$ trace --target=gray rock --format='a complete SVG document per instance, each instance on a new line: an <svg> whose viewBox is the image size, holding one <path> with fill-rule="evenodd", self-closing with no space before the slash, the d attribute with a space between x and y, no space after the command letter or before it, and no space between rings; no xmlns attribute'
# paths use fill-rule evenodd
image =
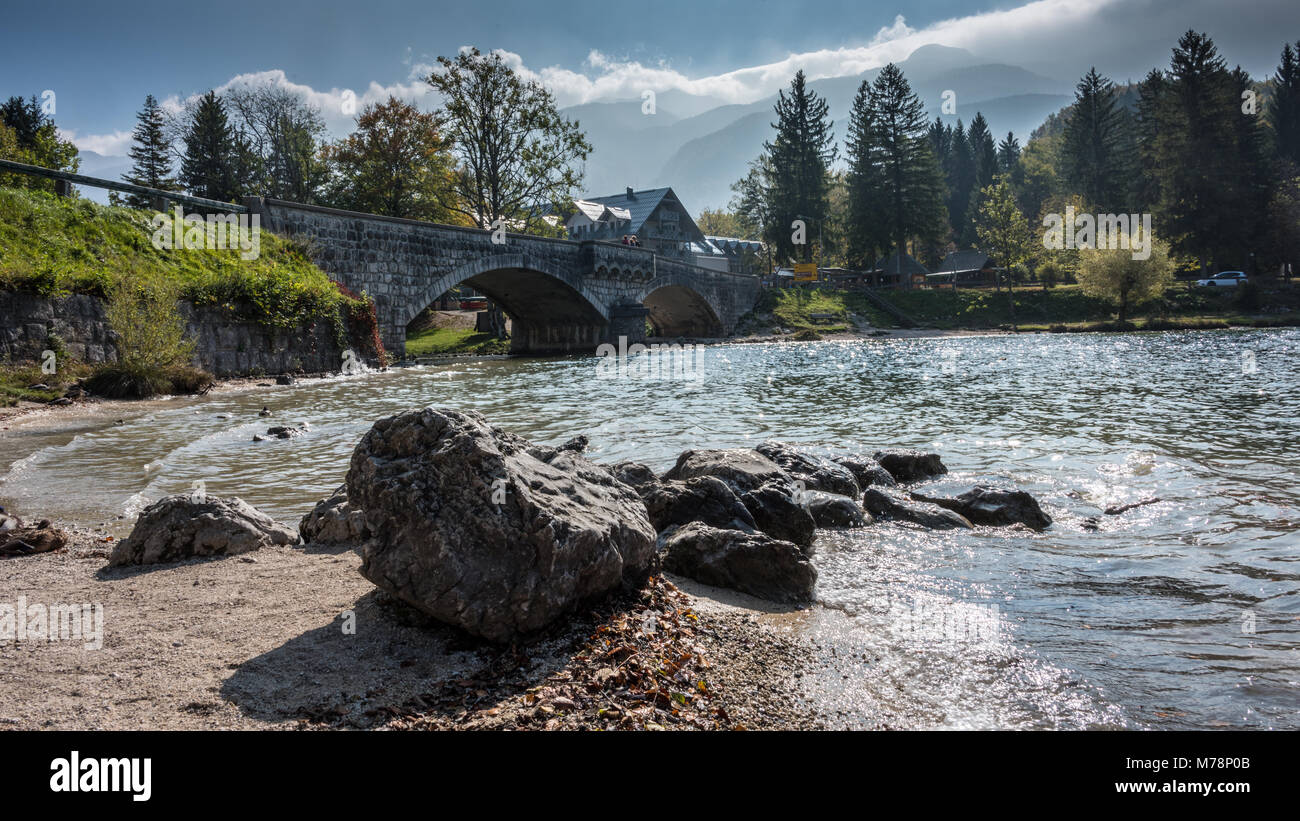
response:
<svg viewBox="0 0 1300 821"><path fill-rule="evenodd" d="M816 524L811 514L793 499L787 485L783 482L774 482L743 494L741 499L753 518L758 529L772 538L791 542L810 549L814 541Z"/></svg>
<svg viewBox="0 0 1300 821"><path fill-rule="evenodd" d="M891 450L874 453L874 459L899 483L913 482L948 473L938 454L912 450Z"/></svg>
<svg viewBox="0 0 1300 821"><path fill-rule="evenodd" d="M643 464L629 461L622 461L611 466L607 469L616 479L640 491L657 483L658 479L651 468Z"/></svg>
<svg viewBox="0 0 1300 821"><path fill-rule="evenodd" d="M806 553L797 545L758 533L720 529L696 522L667 531L658 538L665 569L710 585L736 590L775 602L798 603L812 601L817 574Z"/></svg>
<svg viewBox="0 0 1300 821"><path fill-rule="evenodd" d="M716 476L728 484L739 494L754 490L769 482L776 481L789 484L793 479L786 471L766 457L751 449L720 449L716 450L689 450L682 453L674 466L662 478L666 480L683 480L706 475Z"/></svg>
<svg viewBox="0 0 1300 821"><path fill-rule="evenodd" d="M802 452L787 444L776 442L766 442L755 448L757 452L770 459L791 475L794 480L803 483L805 489L823 491L855 498L860 494L861 490L855 477L847 468L829 459Z"/></svg>
<svg viewBox="0 0 1300 821"><path fill-rule="evenodd" d="M129 536L118 544L110 556L109 564L113 566L151 564L176 561L192 557L237 555L272 545L288 545L298 541L293 528L280 523L238 498L225 499L209 495L198 497L187 494L166 497L145 508L138 518Z"/></svg>
<svg viewBox="0 0 1300 821"><path fill-rule="evenodd" d="M534 448L527 440L492 427L478 413L428 408L381 419L364 435L353 454L346 482L348 501L363 513L370 534L362 549L361 573L379 587L440 620L492 641L505 641L546 626L583 601L602 596L621 586L639 583L653 567L656 537L638 493L577 453Z"/></svg>
<svg viewBox="0 0 1300 821"><path fill-rule="evenodd" d="M799 501L812 517L817 527L830 528L850 528L867 526L870 522L863 509L854 499L841 495L817 491L805 491Z"/></svg>
<svg viewBox="0 0 1300 821"><path fill-rule="evenodd" d="M583 453L589 448L589 440L587 436L580 434L567 441L557 449L561 451L572 451L578 453Z"/></svg>
<svg viewBox="0 0 1300 821"><path fill-rule="evenodd" d="M864 490L863 505L869 513L877 517L911 522L933 529L942 529L971 528L972 524L964 517L956 512L934 504L912 501L896 495L892 492L873 487Z"/></svg>
<svg viewBox="0 0 1300 821"><path fill-rule="evenodd" d="M914 492L910 494L914 500L935 504L958 513L977 525L1006 526L1021 524L1035 530L1042 530L1051 525L1052 520L1041 508L1036 500L1027 492L1020 490L1012 490L983 486L976 486L954 498L932 497Z"/></svg>
<svg viewBox="0 0 1300 821"><path fill-rule="evenodd" d="M651 522L657 531L661 532L671 527L699 521L717 528L751 530L756 528L754 519L746 507L726 483L714 476L702 476L683 481L671 480L646 486L641 495Z"/></svg>
<svg viewBox="0 0 1300 821"><path fill-rule="evenodd" d="M345 485L339 487L334 493L318 502L309 513L302 517L299 526L299 536L304 544L326 546L338 546L359 549L368 534L363 514L349 505Z"/></svg>
<svg viewBox="0 0 1300 821"><path fill-rule="evenodd" d="M897 484L893 476L886 470L874 458L863 456L838 456L833 460L851 472L862 489L872 486L884 486L891 487Z"/></svg>
<svg viewBox="0 0 1300 821"><path fill-rule="evenodd" d="M280 439L290 439L305 434L308 429L304 426L273 426L267 429L267 436L274 437Z"/></svg>

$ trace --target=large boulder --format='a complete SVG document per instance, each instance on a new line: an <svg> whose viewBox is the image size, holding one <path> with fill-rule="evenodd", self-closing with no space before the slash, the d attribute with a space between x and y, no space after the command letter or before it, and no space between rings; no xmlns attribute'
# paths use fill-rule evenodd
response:
<svg viewBox="0 0 1300 821"><path fill-rule="evenodd" d="M341 486L329 496L318 502L309 513L302 517L299 526L299 536L304 544L323 546L344 546L358 549L368 536L364 515L358 510L349 505L345 486Z"/></svg>
<svg viewBox="0 0 1300 821"><path fill-rule="evenodd" d="M1035 530L1042 530L1051 525L1052 520L1041 508L1032 495L1022 490L1011 490L985 486L976 486L954 498L932 497L915 492L910 494L914 500L938 505L959 513L976 525L1005 526L1023 524Z"/></svg>
<svg viewBox="0 0 1300 821"><path fill-rule="evenodd" d="M789 445L778 442L765 442L754 449L781 467L797 482L802 482L805 489L823 491L856 498L861 490L855 477L846 467L828 459L800 451Z"/></svg>
<svg viewBox="0 0 1300 821"><path fill-rule="evenodd" d="M943 464L938 454L905 449L876 452L874 458L899 484L918 481L947 473L947 468Z"/></svg>
<svg viewBox="0 0 1300 821"><path fill-rule="evenodd" d="M817 491L805 491L799 501L812 517L817 527L828 528L850 528L867 526L870 522L863 509L854 499L841 495Z"/></svg>
<svg viewBox="0 0 1300 821"><path fill-rule="evenodd" d="M852 473L860 488L864 489L871 486L894 486L898 483L891 474L873 458L859 455L834 457L834 461Z"/></svg>
<svg viewBox="0 0 1300 821"><path fill-rule="evenodd" d="M109 565L138 565L170 562L195 557L237 555L273 545L287 545L297 542L297 535L291 527L280 523L238 498L227 499L204 494L183 494L165 497L145 508L140 514L129 536L117 545L110 556Z"/></svg>
<svg viewBox="0 0 1300 821"><path fill-rule="evenodd" d="M877 517L910 522L932 529L969 529L973 526L966 518L952 510L933 504L913 501L897 496L891 491L871 487L864 490L863 505L867 511Z"/></svg>
<svg viewBox="0 0 1300 821"><path fill-rule="evenodd" d="M492 641L506 641L543 627L582 602L640 582L651 569L655 554L655 533L638 493L575 451L533 446L527 440L492 427L478 413L428 408L381 419L365 434L353 453L346 481L348 500L363 512L370 535L362 549L361 573L379 587L440 620Z"/></svg>
<svg viewBox="0 0 1300 821"><path fill-rule="evenodd" d="M702 523L694 522L665 532L659 539L665 569L710 585L736 590L775 602L799 603L812 601L817 573L804 550L790 542L773 539L761 533L718 529Z"/></svg>
<svg viewBox="0 0 1300 821"><path fill-rule="evenodd" d="M689 450L682 453L673 468L663 475L664 480L683 480L706 475L716 476L726 482L739 494L758 488L769 482L792 482L791 476L773 461L751 449L721 449L717 450Z"/></svg>
<svg viewBox="0 0 1300 821"><path fill-rule="evenodd" d="M816 523L810 513L793 499L788 485L783 482L773 482L741 495L741 500L752 516L757 528L772 538L791 542L805 548L811 548L815 535Z"/></svg>
<svg viewBox="0 0 1300 821"><path fill-rule="evenodd" d="M726 483L714 476L702 476L683 481L671 480L647 486L641 493L650 521L658 532L671 527L697 521L719 528L747 530L756 528L755 520L745 506Z"/></svg>

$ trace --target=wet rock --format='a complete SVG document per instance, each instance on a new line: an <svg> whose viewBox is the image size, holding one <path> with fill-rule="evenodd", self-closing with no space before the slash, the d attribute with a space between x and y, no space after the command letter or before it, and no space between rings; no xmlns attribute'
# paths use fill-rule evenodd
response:
<svg viewBox="0 0 1300 821"><path fill-rule="evenodd" d="M0 557L15 557L33 555L60 550L67 546L69 539L67 534L61 529L54 527L50 520L44 519L33 525L25 525L15 517L8 516L0 510Z"/></svg>
<svg viewBox="0 0 1300 821"><path fill-rule="evenodd" d="M698 521L718 528L751 530L756 527L754 519L746 507L726 483L714 476L701 476L683 481L667 481L646 486L641 496L653 525L660 532L671 527Z"/></svg>
<svg viewBox="0 0 1300 821"><path fill-rule="evenodd" d="M977 486L953 498L932 497L913 492L909 495L916 501L935 504L959 513L975 525L1009 526L1019 523L1035 530L1042 530L1051 525L1052 520L1041 508L1036 500L1027 492L1020 490L1010 490L984 486Z"/></svg>
<svg viewBox="0 0 1300 821"><path fill-rule="evenodd" d="M971 528L973 524L960 514L936 504L912 501L896 495L894 492L872 487L864 491L863 504L866 510L874 516L881 518L912 522L933 529L942 529Z"/></svg>
<svg viewBox="0 0 1300 821"><path fill-rule="evenodd" d="M505 641L548 625L582 602L643 580L655 560L655 533L638 493L577 453L535 448L527 440L491 426L478 413L426 408L379 420L364 436L353 453L346 481L348 501L363 513L369 533L362 550L362 574L379 587L436 618L490 640Z"/></svg>
<svg viewBox="0 0 1300 821"><path fill-rule="evenodd" d="M1133 509L1148 505L1154 504L1163 501L1158 497L1156 498L1149 498L1133 503L1109 507L1104 510L1104 515L1119 515Z"/></svg>
<svg viewBox="0 0 1300 821"><path fill-rule="evenodd" d="M272 545L287 545L297 542L297 536L292 528L282 524L238 498L225 499L211 495L199 496L185 494L165 497L142 510L129 536L117 545L109 559L109 565L138 565L176 561L192 557L237 555Z"/></svg>
<svg viewBox="0 0 1300 821"><path fill-rule="evenodd" d="M629 461L622 461L611 466L607 469L616 479L642 492L646 489L656 484L658 480L652 469L643 464Z"/></svg>
<svg viewBox="0 0 1300 821"><path fill-rule="evenodd" d="M912 450L892 450L874 453L874 458L899 484L918 481L947 473L947 468L943 464L938 454Z"/></svg>
<svg viewBox="0 0 1300 821"><path fill-rule="evenodd" d="M275 381L277 385L288 386L295 384L295 380L293 376L288 374L283 374L278 376L277 376Z"/></svg>
<svg viewBox="0 0 1300 821"><path fill-rule="evenodd" d="M799 603L812 601L817 573L804 550L793 543L775 539L761 533L719 529L697 522L666 531L658 538L665 569L710 585L736 590L775 602Z"/></svg>
<svg viewBox="0 0 1300 821"><path fill-rule="evenodd" d="M862 492L855 477L847 468L829 459L802 452L789 445L778 442L765 442L754 449L770 459L786 471L796 482L802 482L805 489L823 491L856 498Z"/></svg>
<svg viewBox="0 0 1300 821"><path fill-rule="evenodd" d="M758 529L772 538L791 542L806 548L811 548L815 535L816 523L810 513L793 499L788 485L783 482L773 482L743 494L741 500L752 516Z"/></svg>
<svg viewBox="0 0 1300 821"><path fill-rule="evenodd" d="M583 453L589 448L589 440L587 436L583 435L579 435L572 438L560 446L557 450L564 451L569 451L577 453Z"/></svg>
<svg viewBox="0 0 1300 821"><path fill-rule="evenodd" d="M864 527L870 523L865 511L854 499L841 495L817 491L805 491L800 498L801 503L811 516L817 527L830 528L843 528Z"/></svg>
<svg viewBox="0 0 1300 821"><path fill-rule="evenodd" d="M689 450L682 453L674 466L662 478L666 480L683 480L705 475L716 476L728 484L739 494L754 490L772 481L789 483L793 480L784 469L763 455L751 449L720 449L716 450Z"/></svg>
<svg viewBox="0 0 1300 821"><path fill-rule="evenodd" d="M311 511L300 520L299 535L304 544L324 546L345 546L359 549L367 536L364 516L349 505L345 484L316 504Z"/></svg>
<svg viewBox="0 0 1300 821"><path fill-rule="evenodd" d="M273 415L271 411L265 406L260 410L258 415L261 417L268 417Z"/></svg>
<svg viewBox="0 0 1300 821"><path fill-rule="evenodd" d="M51 400L46 404L57 406L65 406L73 404L73 400L65 396Z"/></svg>
<svg viewBox="0 0 1300 821"><path fill-rule="evenodd" d="M834 461L848 470L853 474L860 488L864 489L871 486L884 486L891 487L897 484L893 476L873 458L864 456L840 456L834 458Z"/></svg>
<svg viewBox="0 0 1300 821"><path fill-rule="evenodd" d="M305 434L307 430L306 426L274 426L267 429L267 436L282 439L288 439ZM262 441L260 440L255 437L255 441Z"/></svg>

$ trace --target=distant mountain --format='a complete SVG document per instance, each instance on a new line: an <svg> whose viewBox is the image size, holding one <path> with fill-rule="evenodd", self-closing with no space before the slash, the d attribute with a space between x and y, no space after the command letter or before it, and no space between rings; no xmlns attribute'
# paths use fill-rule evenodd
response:
<svg viewBox="0 0 1300 821"><path fill-rule="evenodd" d="M630 186L637 188L671 186L694 214L707 207L724 207L731 197L730 185L745 174L748 162L758 155L771 134L776 94L749 104L717 106L679 117L664 110L687 112L704 100L673 91L658 96L655 116L641 114L641 100L571 107L564 113L579 117L595 149L586 166L584 193L595 197L616 192ZM978 110L982 112L999 139L1011 130L1024 142L1044 119L1070 101L1069 89L1059 82L1014 65L986 62L965 50L931 44L917 49L899 65L932 118L939 114L945 90L956 92L957 116L967 123ZM819 79L808 84L827 100L836 138L842 142L853 98L863 80L872 81L880 71L876 68L859 75Z"/></svg>

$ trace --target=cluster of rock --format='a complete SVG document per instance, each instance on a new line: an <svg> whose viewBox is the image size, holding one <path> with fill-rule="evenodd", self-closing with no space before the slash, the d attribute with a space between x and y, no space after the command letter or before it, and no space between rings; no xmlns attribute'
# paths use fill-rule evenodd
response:
<svg viewBox="0 0 1300 821"><path fill-rule="evenodd" d="M634 461L604 467L586 459L587 438L579 436L559 447L540 446L491 425L477 413L427 407L379 420L356 446L344 484L301 519L297 535L239 500L171 496L144 510L131 536L114 550L112 564L149 563L203 555L229 555L270 545L295 543L354 548L362 555L361 573L378 587L442 621L497 642L539 630L582 603L640 583L659 566L707 584L729 588L780 603L811 602L817 577L812 557L816 529L865 527L882 518L938 528L1020 524L1041 529L1052 522L1028 493L980 486L953 498L929 497L899 486L947 473L937 454L898 450L828 459L773 441L752 449L686 450L663 476Z"/></svg>

